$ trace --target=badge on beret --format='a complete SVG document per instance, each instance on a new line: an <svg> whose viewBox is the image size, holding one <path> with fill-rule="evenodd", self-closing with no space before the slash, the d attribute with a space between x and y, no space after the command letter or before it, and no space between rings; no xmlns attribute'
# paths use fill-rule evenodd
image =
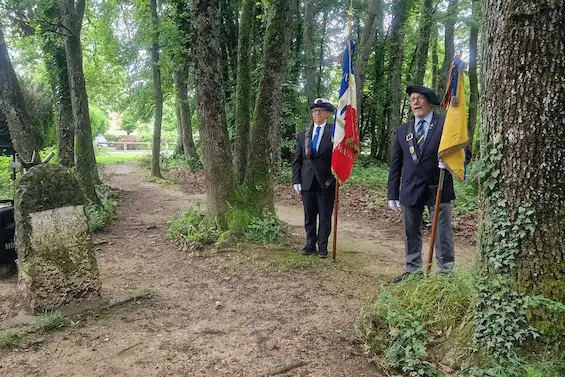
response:
<svg viewBox="0 0 565 377"><path fill-rule="evenodd" d="M414 134L410 133L406 136L406 141L408 142L413 139L413 135Z"/></svg>

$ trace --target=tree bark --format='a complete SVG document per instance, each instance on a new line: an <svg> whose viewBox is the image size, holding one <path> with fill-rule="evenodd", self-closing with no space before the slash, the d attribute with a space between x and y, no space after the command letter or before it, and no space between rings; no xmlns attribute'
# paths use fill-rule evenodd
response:
<svg viewBox="0 0 565 377"><path fill-rule="evenodd" d="M448 75L455 54L454 35L454 31L458 13L458 0L449 0L444 22L445 34L444 42L445 48L444 58L438 79L438 95L443 96L445 92L447 83Z"/></svg>
<svg viewBox="0 0 565 377"><path fill-rule="evenodd" d="M38 127L35 127L27 109L23 95L17 77L13 68L1 28L0 30L0 109L5 114L10 132L12 143L16 152L20 154L26 161L30 161L34 151L39 159L39 142Z"/></svg>
<svg viewBox="0 0 565 377"><path fill-rule="evenodd" d="M101 206L101 202L95 190L95 184L100 181L96 167L92 133L89 114L89 108L82 62L82 56L80 35L85 6L85 0L79 0L75 3L65 0L59 0L59 4L62 22L65 32L64 42L71 95L76 142L75 160L77 179L87 199L97 206Z"/></svg>
<svg viewBox="0 0 565 377"><path fill-rule="evenodd" d="M66 62L64 46L56 46L53 52L53 60L55 64L55 92L57 112L58 137L59 143L58 147L59 157L59 161L61 165L70 168L74 166L75 140L75 126L73 120L72 104L69 83L69 77Z"/></svg>
<svg viewBox="0 0 565 377"><path fill-rule="evenodd" d="M430 37L432 29L434 8L433 0L423 0L420 20L419 33L419 37L416 52L415 64L416 70L414 77L411 84L423 85L426 71Z"/></svg>
<svg viewBox="0 0 565 377"><path fill-rule="evenodd" d="M160 167L161 131L162 126L163 104L163 96L161 82L160 57L159 54L160 47L159 42L160 31L159 30L159 19L157 9L157 0L150 0L152 35L151 62L152 62L153 80L155 104L155 112L152 147L151 176L155 177L162 178Z"/></svg>
<svg viewBox="0 0 565 377"><path fill-rule="evenodd" d="M316 82L315 98L324 96L323 92L324 92L322 85L322 81L324 64L324 60L326 36L328 13L329 13L327 8L324 10L323 17L321 35L319 47L318 62L318 71L316 75Z"/></svg>
<svg viewBox="0 0 565 377"><path fill-rule="evenodd" d="M202 156L205 174L207 194L207 212L213 218L224 219L228 211L228 203L235 191L235 182L224 107L225 103L221 65L221 57L219 35L219 5L217 1L211 0L192 0L193 29L194 33L192 51L196 89L197 110L202 149Z"/></svg>
<svg viewBox="0 0 565 377"><path fill-rule="evenodd" d="M304 67L305 85L304 89L308 105L312 103L315 98L315 85L316 69L314 53L313 34L313 28L315 24L314 20L315 16L314 7L314 0L305 0L305 7L303 25L303 37Z"/></svg>
<svg viewBox="0 0 565 377"><path fill-rule="evenodd" d="M432 25L432 30L430 38L431 45L432 71L432 89L440 96L438 85L440 72L439 74L440 66L439 66L438 43L438 28L437 23L434 22Z"/></svg>
<svg viewBox="0 0 565 377"><path fill-rule="evenodd" d="M250 197L250 205L254 206L257 211L274 211L274 194L272 177L273 163L273 152L277 150L269 141L274 133L278 133L279 122L281 117L282 103L282 87L286 80L287 68L287 57L290 47L290 37L292 29L291 21L294 2L283 0L273 0L270 5L268 26L265 35L265 41L264 62L261 74L252 123L249 163L245 181Z"/></svg>
<svg viewBox="0 0 565 377"><path fill-rule="evenodd" d="M469 71L470 93L468 123L469 145L473 146L473 137L477 119L477 109L479 94L477 71L477 51L480 17L480 0L472 0L472 7L471 26L469 48Z"/></svg>
<svg viewBox="0 0 565 377"><path fill-rule="evenodd" d="M355 62L355 73L357 93L356 94L358 111L361 112L363 105L363 90L366 70L373 47L376 34L380 24L379 20L380 20L379 14L382 13L382 0L372 0L370 3L367 16L360 40L357 50L357 56Z"/></svg>
<svg viewBox="0 0 565 377"><path fill-rule="evenodd" d="M565 124L563 106L565 102L565 60L565 30L562 26L565 15L565 3L561 1L516 0L484 0L485 22L483 32L481 99L481 133L489 143L499 137L502 148L498 162L486 173L495 178L493 186L485 185L485 216L481 218L483 232L481 245L482 267L495 276L502 276L510 281L513 289L520 294L530 296L541 295L561 303L565 302L565 239L565 154L562 143L565 138ZM554 335L556 340L562 340L564 322L543 311L534 311L534 323L543 329L545 336ZM500 268L492 262L497 258L508 258L511 263L508 268ZM501 217L493 212L493 204L495 209L505 211L506 215ZM482 156L491 153L481 142ZM561 331L561 335L551 333L551 329ZM504 235L492 230L506 230Z"/></svg>
<svg viewBox="0 0 565 377"><path fill-rule="evenodd" d="M186 60L174 74L175 78L175 85L179 110L178 109L179 125L179 136L180 136L183 153L186 161L198 161L199 158L196 149L193 138L188 95L188 60Z"/></svg>
<svg viewBox="0 0 565 377"><path fill-rule="evenodd" d="M393 18L391 26L391 55L389 61L389 88L388 113L389 117L387 130L388 146L386 155L390 158L390 153L392 150L392 141L397 128L400 126L401 118L401 104L404 93L402 89L402 72L404 53L404 26L407 18L408 8L408 0L396 0L393 6Z"/></svg>
<svg viewBox="0 0 565 377"><path fill-rule="evenodd" d="M57 120L58 158L61 165L65 167L70 168L74 166L74 157L75 129L74 125L69 80L64 43L62 37L49 33L44 32L41 34L43 43L42 48L44 59L48 67L51 67L49 74L52 90L54 95ZM44 12L47 21L54 25L60 23L59 9L56 3L52 3Z"/></svg>
<svg viewBox="0 0 565 377"><path fill-rule="evenodd" d="M250 103L251 67L250 63L251 49L255 3L255 0L243 0L242 13L240 24L238 47L237 79L236 84L236 108L235 131L234 156L234 166L236 177L239 184L243 183L247 166L248 146L249 142L250 124Z"/></svg>

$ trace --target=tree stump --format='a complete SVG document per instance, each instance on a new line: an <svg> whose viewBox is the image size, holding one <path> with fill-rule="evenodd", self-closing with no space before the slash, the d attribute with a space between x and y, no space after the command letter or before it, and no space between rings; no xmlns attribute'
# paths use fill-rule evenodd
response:
<svg viewBox="0 0 565 377"><path fill-rule="evenodd" d="M85 210L85 199L76 179L72 176L60 165L42 164L32 168L19 180L15 211L16 230L15 241L18 254L19 274L19 285L22 290L26 309L33 313L57 308L76 300L92 300L100 298L100 285L99 276L88 219Z"/></svg>

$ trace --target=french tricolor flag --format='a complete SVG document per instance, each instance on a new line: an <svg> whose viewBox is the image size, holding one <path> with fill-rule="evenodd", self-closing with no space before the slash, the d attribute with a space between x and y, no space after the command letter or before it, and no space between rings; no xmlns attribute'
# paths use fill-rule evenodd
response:
<svg viewBox="0 0 565 377"><path fill-rule="evenodd" d="M333 138L332 172L336 179L340 184L344 182L350 177L353 167L354 162L360 151L360 145L358 129L356 90L355 78L352 57L354 50L354 42L348 38L343 56L343 70L338 103L334 119Z"/></svg>

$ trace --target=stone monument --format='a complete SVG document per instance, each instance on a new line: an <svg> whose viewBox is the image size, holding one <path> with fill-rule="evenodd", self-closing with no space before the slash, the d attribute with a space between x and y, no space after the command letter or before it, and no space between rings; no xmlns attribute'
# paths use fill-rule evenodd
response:
<svg viewBox="0 0 565 377"><path fill-rule="evenodd" d="M15 241L18 255L19 285L22 291L26 309L33 313L55 309L72 302L86 300L96 300L100 298L100 285L99 274L87 216L85 210L85 199L76 179L60 165L48 164L41 164L31 168L21 178L18 183L15 207L16 232Z"/></svg>

